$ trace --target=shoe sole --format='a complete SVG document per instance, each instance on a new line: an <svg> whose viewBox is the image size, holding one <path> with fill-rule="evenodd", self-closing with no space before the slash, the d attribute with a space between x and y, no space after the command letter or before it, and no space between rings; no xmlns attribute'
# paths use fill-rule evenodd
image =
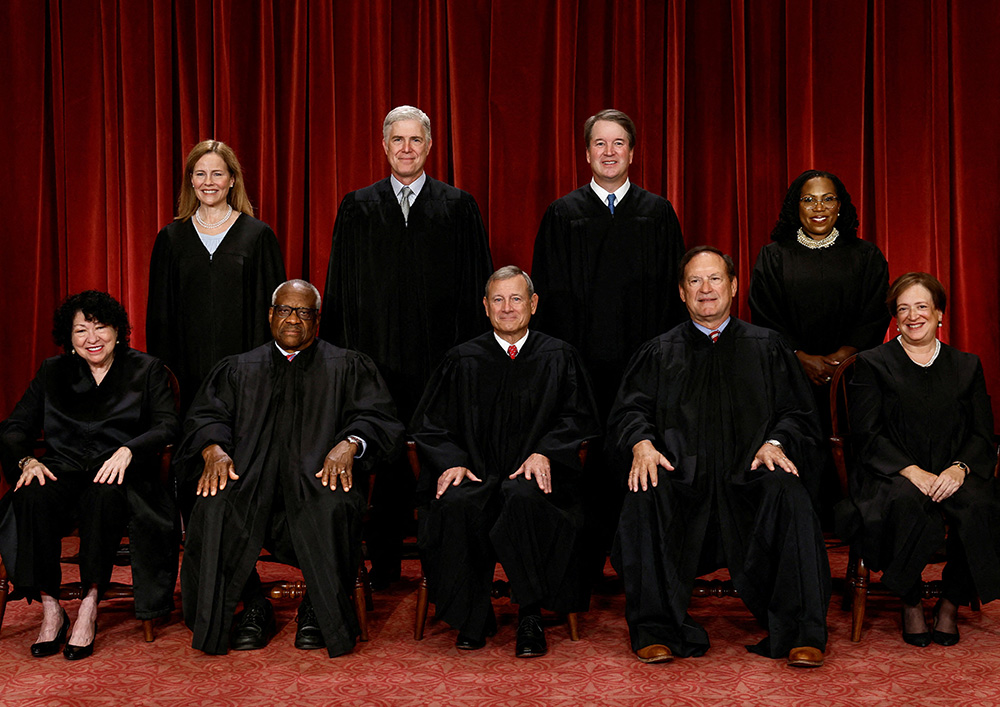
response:
<svg viewBox="0 0 1000 707"><path fill-rule="evenodd" d="M641 662L646 664L668 663L673 661L673 655L662 655L648 658L644 658L637 656L637 659Z"/></svg>
<svg viewBox="0 0 1000 707"><path fill-rule="evenodd" d="M789 667L802 668L815 668L822 667L825 661L810 661L798 660L800 661L788 662Z"/></svg>

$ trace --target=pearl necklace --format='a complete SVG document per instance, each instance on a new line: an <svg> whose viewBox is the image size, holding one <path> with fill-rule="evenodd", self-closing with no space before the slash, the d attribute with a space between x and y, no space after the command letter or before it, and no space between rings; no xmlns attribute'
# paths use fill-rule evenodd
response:
<svg viewBox="0 0 1000 707"><path fill-rule="evenodd" d="M800 244L811 249L820 249L829 247L833 245L839 236L839 232L835 227L828 236L820 240L816 240L806 235L801 227L797 232L797 239Z"/></svg>
<svg viewBox="0 0 1000 707"><path fill-rule="evenodd" d="M210 229L217 228L226 222L230 217L233 211L231 204L224 218L217 222L213 223L208 223L203 220L200 215L200 207L196 210L195 215L196 220L205 228Z"/></svg>

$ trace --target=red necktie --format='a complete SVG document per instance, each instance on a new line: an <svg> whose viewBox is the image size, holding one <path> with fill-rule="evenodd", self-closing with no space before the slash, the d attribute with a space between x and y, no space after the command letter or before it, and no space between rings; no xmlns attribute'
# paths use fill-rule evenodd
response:
<svg viewBox="0 0 1000 707"><path fill-rule="evenodd" d="M518 351L516 346L512 344L508 347L507 351L509 356L512 360L516 358Z"/></svg>
<svg viewBox="0 0 1000 707"><path fill-rule="evenodd" d="M713 344L716 343L720 335L720 331L719 330L715 330L710 332L710 336L713 343Z"/></svg>
<svg viewBox="0 0 1000 707"><path fill-rule="evenodd" d="M292 361L295 357L298 354L296 353L289 353L291 354L287 354L286 357L289 360L287 361Z"/></svg>

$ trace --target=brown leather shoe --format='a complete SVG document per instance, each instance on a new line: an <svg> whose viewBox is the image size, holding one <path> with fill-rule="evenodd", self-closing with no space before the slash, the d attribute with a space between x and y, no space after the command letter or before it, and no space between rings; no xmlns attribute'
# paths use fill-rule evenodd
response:
<svg viewBox="0 0 1000 707"><path fill-rule="evenodd" d="M672 661L673 657L671 650L667 646L660 644L652 644L639 649L636 653L639 661L645 663L664 663Z"/></svg>
<svg viewBox="0 0 1000 707"><path fill-rule="evenodd" d="M793 667L808 668L813 668L822 666L824 662L824 653L820 650L814 647L806 646L800 646L792 649L789 653L787 660L788 665Z"/></svg>

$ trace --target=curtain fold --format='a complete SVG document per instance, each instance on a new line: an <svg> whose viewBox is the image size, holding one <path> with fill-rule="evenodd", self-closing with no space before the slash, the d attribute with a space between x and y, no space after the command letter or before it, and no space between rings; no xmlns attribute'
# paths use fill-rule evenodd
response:
<svg viewBox="0 0 1000 707"><path fill-rule="evenodd" d="M404 102L420 106L432 116L434 144L426 167L429 173L473 193L489 228L495 263L530 267L534 235L547 204L590 179L581 139L584 118L605 107L618 107L635 118L639 133L632 173L634 182L673 201L689 245L709 243L735 255L740 283L737 313L744 318L752 264L768 238L789 181L812 166L839 174L859 207L862 236L883 248L893 277L914 268L937 274L950 293L943 338L983 357L989 386L1000 400L1000 332L997 174L1000 168L1000 92L992 73L1000 63L1000 13L993 2L934 0L656 0L149 0L8 0L0 30L0 73L5 110L0 117L0 148L9 169L0 297L18 324L8 328L0 358L0 416L9 412L43 357L56 353L50 339L51 311L62 297L85 288L104 288L123 300L134 326L133 345L142 349L149 257L156 232L173 218L186 153L207 137L229 142L240 157L256 214L276 230L290 274L323 284L338 204L345 194L387 175L380 125L387 110Z"/></svg>

